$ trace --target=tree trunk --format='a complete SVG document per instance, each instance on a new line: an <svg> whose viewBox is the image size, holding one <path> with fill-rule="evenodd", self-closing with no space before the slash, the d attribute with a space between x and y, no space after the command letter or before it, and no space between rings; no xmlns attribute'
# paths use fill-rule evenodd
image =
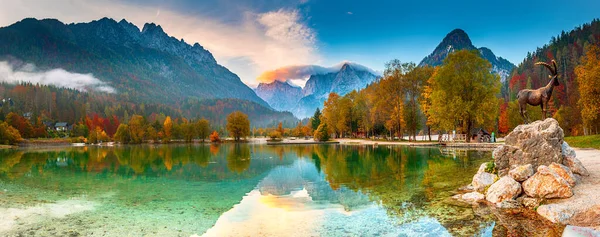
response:
<svg viewBox="0 0 600 237"><path fill-rule="evenodd" d="M466 138L466 142L470 144L471 136L470 132L472 127L472 122L469 118L467 124Z"/></svg>
<svg viewBox="0 0 600 237"><path fill-rule="evenodd" d="M427 128L429 141L430 143L432 139L431 138L431 127L430 126L426 126Z"/></svg>

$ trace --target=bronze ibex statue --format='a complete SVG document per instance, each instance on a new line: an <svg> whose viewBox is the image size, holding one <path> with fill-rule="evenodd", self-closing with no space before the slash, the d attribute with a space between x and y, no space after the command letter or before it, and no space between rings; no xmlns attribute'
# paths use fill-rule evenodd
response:
<svg viewBox="0 0 600 237"><path fill-rule="evenodd" d="M534 65L543 65L550 70L551 74L549 77L551 79L549 83L545 86L534 90L530 89L524 89L520 91L517 96L518 101L519 105L520 113L526 123L529 123L529 117L528 119L526 108L527 104L534 106L540 105L542 110L542 119L545 119L548 107L548 103L551 97L554 87L560 85L558 79L558 74L556 61L552 60L552 67L550 64L543 62L539 62Z"/></svg>

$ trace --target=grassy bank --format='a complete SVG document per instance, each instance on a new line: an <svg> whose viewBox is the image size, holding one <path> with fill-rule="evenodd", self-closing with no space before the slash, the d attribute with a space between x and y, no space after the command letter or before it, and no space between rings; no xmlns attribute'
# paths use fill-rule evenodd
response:
<svg viewBox="0 0 600 237"><path fill-rule="evenodd" d="M565 137L565 141L572 147L585 148L591 148L600 149L600 135L591 135L589 136L581 136Z"/></svg>

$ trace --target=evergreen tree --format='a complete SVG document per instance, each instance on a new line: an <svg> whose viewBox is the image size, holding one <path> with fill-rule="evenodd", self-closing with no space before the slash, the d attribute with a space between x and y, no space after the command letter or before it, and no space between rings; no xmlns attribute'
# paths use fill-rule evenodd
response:
<svg viewBox="0 0 600 237"><path fill-rule="evenodd" d="M321 123L321 112L319 108L317 108L312 118L311 119L311 125L313 130L317 130L319 126Z"/></svg>

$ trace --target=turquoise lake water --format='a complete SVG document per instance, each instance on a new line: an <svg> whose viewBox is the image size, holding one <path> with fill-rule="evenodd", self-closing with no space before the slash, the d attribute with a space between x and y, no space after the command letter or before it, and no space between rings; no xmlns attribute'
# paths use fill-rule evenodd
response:
<svg viewBox="0 0 600 237"><path fill-rule="evenodd" d="M79 147L36 149L0 150L0 235L53 236L320 236L490 236L495 225L493 219L477 215L472 208L451 205L448 201L456 189L469 183L480 164L491 159L491 152L479 151L460 151L394 146L299 145L295 146L271 146L255 144L225 144L221 145L153 145L106 147Z"/></svg>

